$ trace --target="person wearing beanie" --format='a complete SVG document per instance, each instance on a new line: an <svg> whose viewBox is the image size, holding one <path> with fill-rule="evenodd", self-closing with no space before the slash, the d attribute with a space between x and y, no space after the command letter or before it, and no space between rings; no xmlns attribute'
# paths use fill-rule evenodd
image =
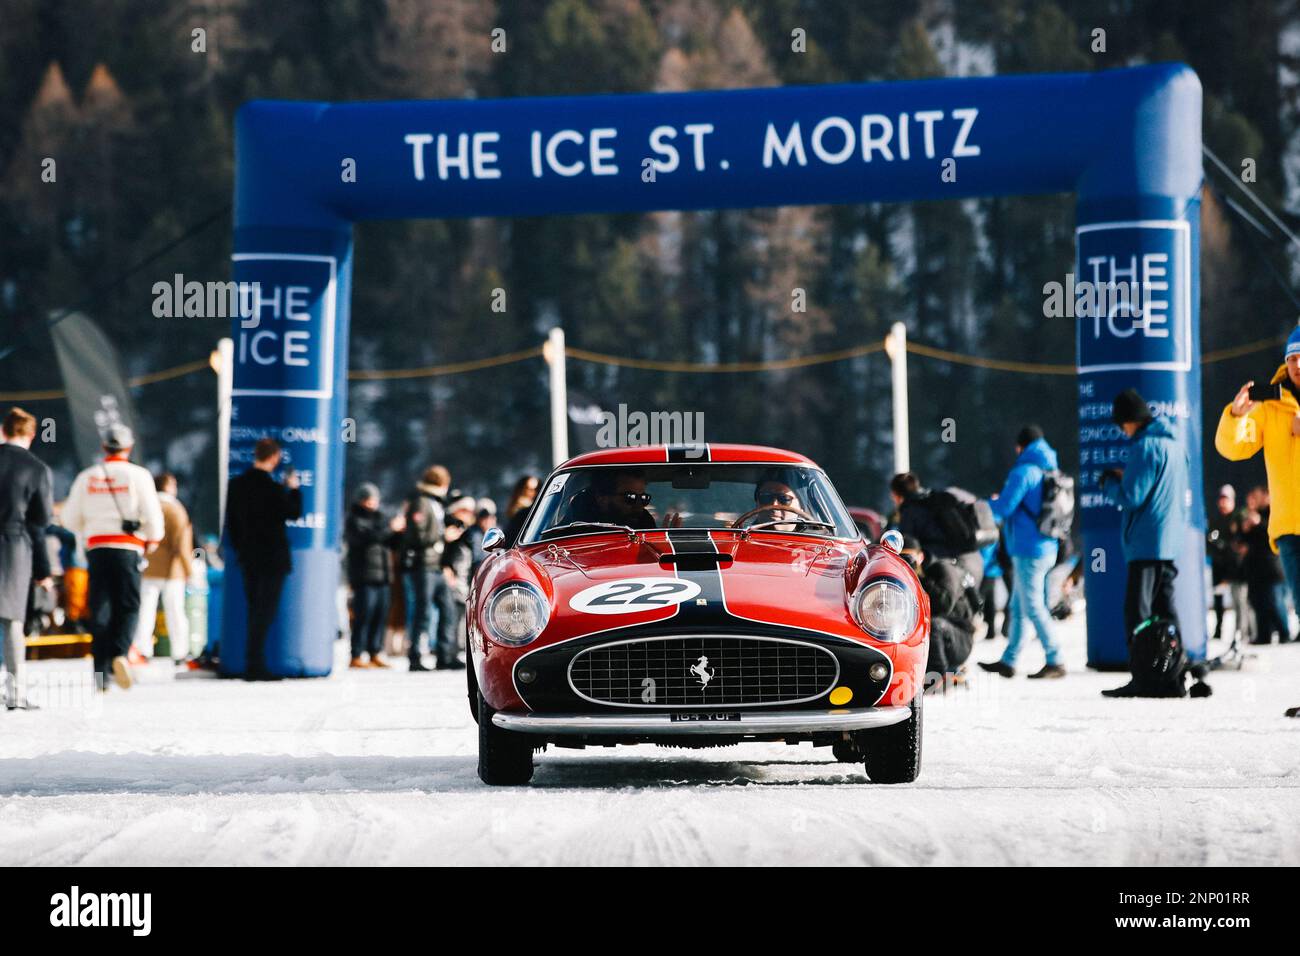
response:
<svg viewBox="0 0 1300 956"><path fill-rule="evenodd" d="M1044 438L1044 433L1040 426L1031 424L1023 427L1019 433L1016 440L1016 445L1020 448L1028 448L1033 442Z"/></svg>
<svg viewBox="0 0 1300 956"><path fill-rule="evenodd" d="M1263 450L1271 504L1267 532L1271 549L1280 556L1286 581L1295 600L1300 601L1300 328L1299 324L1289 335L1284 350L1284 361L1269 381L1268 398L1261 398L1252 381L1245 384L1222 413L1215 437L1215 447L1223 457L1232 461L1245 461Z"/></svg>
<svg viewBox="0 0 1300 956"><path fill-rule="evenodd" d="M1126 637L1130 643L1138 626L1154 616L1179 624L1175 606L1175 560L1185 546L1190 525L1188 510L1189 468L1186 446L1180 441L1167 418L1153 416L1146 400L1131 387L1118 394L1112 404L1112 419L1131 441L1125 469L1111 468L1101 474L1102 490L1109 490L1121 512L1121 541L1127 572L1124 612ZM1102 693L1112 697L1144 696L1156 689L1145 687L1141 676L1136 674L1128 685Z"/></svg>
<svg viewBox="0 0 1300 956"><path fill-rule="evenodd" d="M450 586L441 568L445 542L448 497L451 491L451 474L445 466L434 465L426 469L407 502L405 512L406 524L402 549L402 563L407 614L409 672L422 672L430 670L422 661L422 645L428 641L438 669L459 669L465 666L458 653L456 601ZM433 629L433 611L437 609L436 633Z"/></svg>
<svg viewBox="0 0 1300 956"><path fill-rule="evenodd" d="M1133 388L1128 388L1117 395L1113 402L1112 409L1112 421L1122 428L1127 423L1131 423L1141 428L1153 420L1153 416L1145 399ZM1131 434L1126 429L1126 434Z"/></svg>
<svg viewBox="0 0 1300 956"><path fill-rule="evenodd" d="M1057 561L1059 542L1039 529L1039 519L1044 507L1043 491L1046 474L1058 471L1057 453L1047 442L1040 426L1029 424L1020 429L1016 439L1016 460L999 495L989 502L994 515L1002 527L1006 548L1012 563L1011 595L1007 610L1008 643L1000 661L980 662L981 669L1009 678L1014 676L1017 659L1030 627L1034 630L1045 653L1044 667L1029 676L1036 679L1064 677L1065 672L1046 600L1046 578Z"/></svg>
<svg viewBox="0 0 1300 956"><path fill-rule="evenodd" d="M380 493L377 486L367 482L358 487L344 525L344 539L347 549L346 570L352 597L351 668L389 668L380 655L387 621L391 578L390 554L398 545L405 526L404 516L399 515L386 522L380 509Z"/></svg>
<svg viewBox="0 0 1300 956"><path fill-rule="evenodd" d="M487 555L482 546L483 539L486 532L497 524L496 511L496 503L490 498L480 498L476 504L476 512L474 524L468 528L465 534L465 538L471 549L472 557L472 562L470 570L470 580L474 576Z"/></svg>

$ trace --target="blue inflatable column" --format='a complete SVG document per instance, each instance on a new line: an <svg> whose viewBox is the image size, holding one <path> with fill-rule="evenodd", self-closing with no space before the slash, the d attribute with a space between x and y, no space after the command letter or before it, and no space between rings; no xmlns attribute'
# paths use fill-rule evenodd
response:
<svg viewBox="0 0 1300 956"><path fill-rule="evenodd" d="M289 229L236 225L232 275L239 284L243 313L232 322L235 361L230 449L230 476L236 476L251 466L254 445L262 436L276 439L285 449L277 479L293 468L302 482L303 516L288 525L293 563L266 646L266 665L272 673L287 677L326 676L330 671L338 628L339 542L346 417L346 380L351 269L351 225L324 229ZM225 674L242 674L247 667L246 608L239 566L228 548L220 667Z"/></svg>
<svg viewBox="0 0 1300 956"><path fill-rule="evenodd" d="M1205 521L1202 469L1199 308L1200 87L1191 71L1180 71L1145 100L1127 128L1106 145L1112 159L1089 171L1079 188L1076 282L1105 287L1110 299L1094 315L1077 314L1080 439L1079 501L1086 575L1088 664L1098 669L1125 669L1128 659L1123 610L1127 570L1120 541L1121 513L1098 481L1105 469L1125 467L1130 442L1111 420L1111 402L1124 388L1136 388L1177 429L1187 454L1190 474L1186 541L1177 562L1176 604L1188 653L1195 659L1204 659L1206 646ZM1140 315L1124 299L1111 295L1118 283L1137 289Z"/></svg>

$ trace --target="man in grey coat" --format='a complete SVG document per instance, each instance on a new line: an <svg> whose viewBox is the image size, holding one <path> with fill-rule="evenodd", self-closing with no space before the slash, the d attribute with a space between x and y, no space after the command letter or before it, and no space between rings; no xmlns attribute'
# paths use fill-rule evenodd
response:
<svg viewBox="0 0 1300 956"><path fill-rule="evenodd" d="M28 450L36 433L36 418L15 406L5 416L0 426L4 441L0 446L0 640L5 666L4 693L5 705L8 710L28 707L24 677L26 652L24 628L33 578L44 588L51 585L48 552L45 543L45 530L52 517L52 482L49 469Z"/></svg>

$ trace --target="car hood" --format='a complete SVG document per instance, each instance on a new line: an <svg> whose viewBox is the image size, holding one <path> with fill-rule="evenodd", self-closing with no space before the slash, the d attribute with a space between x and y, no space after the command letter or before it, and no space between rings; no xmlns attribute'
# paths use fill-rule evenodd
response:
<svg viewBox="0 0 1300 956"><path fill-rule="evenodd" d="M790 535L756 534L744 537L728 532L645 532L634 539L604 535L526 547L527 557L548 580L554 609L546 643L600 631L654 625L694 631L736 627L746 621L776 626L801 628L859 639L862 635L847 610L846 592L863 566L866 544ZM658 582L685 582L668 604L651 604L666 588L654 586ZM632 584L613 587L616 582L641 582L639 594Z"/></svg>

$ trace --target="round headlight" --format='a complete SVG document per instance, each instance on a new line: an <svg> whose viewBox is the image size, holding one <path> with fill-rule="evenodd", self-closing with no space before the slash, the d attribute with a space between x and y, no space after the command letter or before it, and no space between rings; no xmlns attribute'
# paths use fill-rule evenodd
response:
<svg viewBox="0 0 1300 956"><path fill-rule="evenodd" d="M917 603L910 591L901 583L891 578L880 578L869 582L857 590L851 602L852 613L859 626L873 636L883 641L898 642L907 637L915 626L919 611Z"/></svg>
<svg viewBox="0 0 1300 956"><path fill-rule="evenodd" d="M521 582L514 582L501 586L490 596L485 615L485 624L492 641L509 646L522 646L536 639L545 627L549 618L549 606L545 598L534 586Z"/></svg>

